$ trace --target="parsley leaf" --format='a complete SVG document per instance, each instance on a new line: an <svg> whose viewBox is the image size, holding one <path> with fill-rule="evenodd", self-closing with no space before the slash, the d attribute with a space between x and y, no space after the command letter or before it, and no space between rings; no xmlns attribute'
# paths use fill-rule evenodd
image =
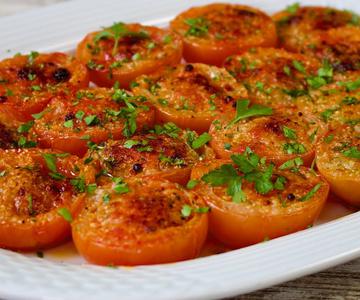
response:
<svg viewBox="0 0 360 300"><path fill-rule="evenodd" d="M185 34L187 36L189 35L198 37L206 35L208 32L209 26L210 24L208 20L202 17L198 17L200 18L193 18L185 19L184 22L186 24L190 27L189 28Z"/></svg>
<svg viewBox="0 0 360 300"><path fill-rule="evenodd" d="M58 208L57 213L64 218L67 222L71 223L73 220L73 218L70 211L66 208L64 207L59 209Z"/></svg>
<svg viewBox="0 0 360 300"><path fill-rule="evenodd" d="M192 180L194 179L190 180L189 180L186 186L187 189L191 189L195 188L195 186L200 182L197 180Z"/></svg>
<svg viewBox="0 0 360 300"><path fill-rule="evenodd" d="M346 150L343 150L341 153L345 156L351 158L360 159L360 152L358 148L354 146L353 146Z"/></svg>
<svg viewBox="0 0 360 300"><path fill-rule="evenodd" d="M211 135L207 133L203 133L192 142L191 146L193 149L197 149L201 147L207 143L211 140Z"/></svg>
<svg viewBox="0 0 360 300"><path fill-rule="evenodd" d="M286 126L283 126L283 133L285 137L291 139L296 140L297 138L297 136L296 131Z"/></svg>
<svg viewBox="0 0 360 300"><path fill-rule="evenodd" d="M298 10L300 8L300 4L297 2L295 3L294 3L290 5L287 6L285 10L289 13L291 14L295 14Z"/></svg>
<svg viewBox="0 0 360 300"><path fill-rule="evenodd" d="M236 103L236 117L227 125L230 126L234 124L235 124L241 120L244 119L251 117L257 116L272 115L272 108L257 104L252 105L254 106L249 107L250 102L247 98L243 100L238 100Z"/></svg>
<svg viewBox="0 0 360 300"><path fill-rule="evenodd" d="M29 131L33 126L34 125L34 121L29 121L29 122L22 124L18 127L17 131L20 133L25 133L29 132Z"/></svg>
<svg viewBox="0 0 360 300"><path fill-rule="evenodd" d="M321 187L321 183L316 184L306 195L305 195L298 200L303 202L308 200L313 197L320 188Z"/></svg>
<svg viewBox="0 0 360 300"><path fill-rule="evenodd" d="M181 208L181 213L182 217L187 218L191 215L192 211L192 207L188 205L183 205L182 210Z"/></svg>

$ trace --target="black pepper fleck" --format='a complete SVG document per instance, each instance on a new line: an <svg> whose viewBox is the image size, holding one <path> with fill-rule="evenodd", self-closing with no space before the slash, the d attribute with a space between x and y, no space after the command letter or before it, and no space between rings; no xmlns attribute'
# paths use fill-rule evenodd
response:
<svg viewBox="0 0 360 300"><path fill-rule="evenodd" d="M143 169L142 165L138 163L137 163L135 164L134 164L132 168L134 172L138 173L142 171Z"/></svg>
<svg viewBox="0 0 360 300"><path fill-rule="evenodd" d="M185 71L189 72L193 71L194 68L192 64L187 64L185 67Z"/></svg>
<svg viewBox="0 0 360 300"><path fill-rule="evenodd" d="M72 112L68 112L70 113L67 113L65 117L65 121L67 121L71 120L75 118L75 114Z"/></svg>
<svg viewBox="0 0 360 300"><path fill-rule="evenodd" d="M55 81L58 82L63 82L69 80L70 76L70 72L65 68L58 68L58 69L54 71L52 75Z"/></svg>
<svg viewBox="0 0 360 300"><path fill-rule="evenodd" d="M290 200L294 200L295 199L295 195L293 193L289 193L287 196L287 199Z"/></svg>

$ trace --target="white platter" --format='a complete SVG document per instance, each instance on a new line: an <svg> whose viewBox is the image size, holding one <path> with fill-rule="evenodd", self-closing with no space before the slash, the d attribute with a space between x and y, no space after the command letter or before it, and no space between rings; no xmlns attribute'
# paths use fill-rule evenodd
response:
<svg viewBox="0 0 360 300"><path fill-rule="evenodd" d="M36 258L33 254L24 255L0 249L0 298L9 299L177 299L213 299L233 296L263 288L318 271L342 263L360 256L360 212L356 213L336 202L330 201L324 210L317 225L304 231L242 249L174 264L112 269L84 264L70 244L45 253L45 259ZM137 0L127 1L105 0L82 0L68 2L0 19L0 58L8 57L18 52L41 51L72 51L79 40L87 33L105 25L111 25L114 21L135 22L164 26L175 15L188 7L210 2L205 0L155 0ZM270 13L280 10L294 1L240 0L242 1L227 1L252 5ZM360 5L356 1L335 1L301 1L302 4L323 5L349 9L360 12Z"/></svg>

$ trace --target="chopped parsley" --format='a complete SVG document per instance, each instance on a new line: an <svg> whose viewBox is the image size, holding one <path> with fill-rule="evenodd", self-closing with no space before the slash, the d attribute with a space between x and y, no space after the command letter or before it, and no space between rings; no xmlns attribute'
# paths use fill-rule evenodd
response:
<svg viewBox="0 0 360 300"><path fill-rule="evenodd" d="M72 214L71 213L67 208L63 207L64 208L59 208L57 211L58 214L64 218L67 222L71 223L73 220Z"/></svg>
<svg viewBox="0 0 360 300"><path fill-rule="evenodd" d="M303 202L306 201L307 201L314 196L319 189L320 189L321 185L321 183L316 184L306 195L305 195L298 200Z"/></svg>
<svg viewBox="0 0 360 300"><path fill-rule="evenodd" d="M295 14L298 10L300 8L300 4L297 2L295 3L294 3L290 5L287 6L285 10L287 10L285 11L291 14Z"/></svg>
<svg viewBox="0 0 360 300"><path fill-rule="evenodd" d="M296 131L286 126L283 126L283 133L285 137L291 139L296 140L297 138L297 136Z"/></svg>
<svg viewBox="0 0 360 300"><path fill-rule="evenodd" d="M181 208L181 213L182 217L187 218L191 215L192 211L192 207L189 205L183 205L182 210Z"/></svg>
<svg viewBox="0 0 360 300"><path fill-rule="evenodd" d="M197 149L203 146L211 140L211 135L207 133L203 133L192 142L191 146L193 149Z"/></svg>
<svg viewBox="0 0 360 300"><path fill-rule="evenodd" d="M241 120L244 119L251 117L272 115L272 108L257 104L255 104L250 107L249 106L250 102L247 98L243 100L238 100L236 103L236 117L230 122L228 126L235 124Z"/></svg>
<svg viewBox="0 0 360 300"><path fill-rule="evenodd" d="M186 186L187 189L191 189L195 188L195 186L200 182L197 180L191 179L193 180L189 180Z"/></svg>
<svg viewBox="0 0 360 300"><path fill-rule="evenodd" d="M289 143L285 143L283 146L283 151L287 153L288 154L302 154L306 152L306 149L304 145L296 142L291 142Z"/></svg>
<svg viewBox="0 0 360 300"><path fill-rule="evenodd" d="M18 127L17 131L20 133L25 133L29 132L29 131L33 126L34 125L34 121L29 121L29 122L22 124Z"/></svg>
<svg viewBox="0 0 360 300"><path fill-rule="evenodd" d="M354 146L353 146L346 150L343 150L341 153L345 156L351 158L360 159L360 152L358 148Z"/></svg>
<svg viewBox="0 0 360 300"><path fill-rule="evenodd" d="M189 28L185 34L187 36L195 36L200 37L206 35L208 32L209 26L210 24L208 20L202 17L198 17L200 18L193 18L185 19L184 22L186 24L190 27Z"/></svg>
<svg viewBox="0 0 360 300"><path fill-rule="evenodd" d="M274 176L273 171L275 166L272 164L266 165L265 160L260 158L257 154L253 153L248 147L243 154L234 155L230 156L235 166L228 164L221 165L220 167L204 175L201 179L205 182L213 186L218 186L227 185L227 194L232 197L232 201L238 203L246 200L245 195L242 189L242 184L244 180L248 182L254 183L254 187L257 192L264 195L275 189L284 189L284 185L286 181L285 177L279 179L279 176Z"/></svg>
<svg viewBox="0 0 360 300"><path fill-rule="evenodd" d="M114 45L112 51L112 55L114 56L116 54L121 38L129 36L129 37L133 37L139 39L145 39L149 38L149 34L147 32L143 31L135 32L131 31L127 28L126 24L121 22L116 22L118 23L114 23L111 27L106 28L95 35L94 40L93 40L96 45L101 39L113 39L114 41Z"/></svg>

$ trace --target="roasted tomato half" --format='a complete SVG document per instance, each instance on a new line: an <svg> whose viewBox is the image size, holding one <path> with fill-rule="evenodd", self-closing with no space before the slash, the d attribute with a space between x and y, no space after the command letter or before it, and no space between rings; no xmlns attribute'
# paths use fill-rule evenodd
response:
<svg viewBox="0 0 360 300"><path fill-rule="evenodd" d="M310 54L321 60L327 60L333 67L335 72L356 71L360 71L360 27L348 26L345 27L333 28L323 33L320 37L320 45L307 52Z"/></svg>
<svg viewBox="0 0 360 300"><path fill-rule="evenodd" d="M327 136L323 139L323 143L317 148L317 155L316 164L319 171L326 179L330 184L331 189L334 193L345 201L356 206L360 206L360 130L356 127L354 128L345 126L341 126L329 132Z"/></svg>
<svg viewBox="0 0 360 300"><path fill-rule="evenodd" d="M311 95L312 101L314 105L311 106L312 110L310 112L319 116L320 119L331 128L336 128L345 124L355 127L360 123L360 97L358 91L351 91L347 92L336 89L324 89L312 93ZM298 98L297 101L300 107L304 101L307 103L308 99ZM304 108L307 109L311 107L305 104Z"/></svg>
<svg viewBox="0 0 360 300"><path fill-rule="evenodd" d="M318 7L314 6L310 7L300 7L296 4L289 7L284 11L279 12L273 16L276 25L279 38L280 46L290 51L305 53L311 52L317 48L322 47L321 41L321 37L323 33L334 28L340 28L344 26L357 26L354 23L355 18L353 13L348 11L340 10L328 7Z"/></svg>
<svg viewBox="0 0 360 300"><path fill-rule="evenodd" d="M182 55L182 41L179 35L169 31L151 26L145 26L138 24L125 24L120 22L101 31L94 32L87 35L78 45L76 55L79 60L86 64L89 70L91 80L98 85L108 87L113 86L114 82L119 82L122 87L127 88L132 80L134 80L139 75L152 73L162 67L176 64L180 62Z"/></svg>
<svg viewBox="0 0 360 300"><path fill-rule="evenodd" d="M75 154L81 156L85 154L89 147L96 147L95 143L99 143L111 139L118 139L124 136L129 137L137 131L147 126L152 127L154 120L154 109L147 105L145 97L134 97L124 90L118 89L97 88L93 89L80 90L70 93L63 98L55 98L51 102L35 121L32 130L42 148L52 148Z"/></svg>
<svg viewBox="0 0 360 300"><path fill-rule="evenodd" d="M220 160L205 164L199 164L192 172L193 182L197 182L194 191L207 202L211 209L209 216L209 231L218 240L231 247L238 248L281 236L305 229L313 224L320 212L326 200L329 191L329 187L326 181L309 169L301 166L302 162L300 158L289 161L277 168L273 164L268 164L248 148L245 153L232 156L232 160Z"/></svg>
<svg viewBox="0 0 360 300"><path fill-rule="evenodd" d="M205 145L209 140L209 135L205 134L198 136L194 131L182 131L174 124L168 123L163 126L157 125L147 133L142 133L136 134L129 138L123 138L116 141L112 140L97 148L89 150L85 157L85 161L94 165L99 171L99 176L101 176L101 182L107 182L106 178L112 180L117 180L117 178L127 178L135 176L160 178L179 183L183 185L187 183L190 177L191 169L195 163L208 157L204 150Z"/></svg>
<svg viewBox="0 0 360 300"><path fill-rule="evenodd" d="M28 121L32 119L32 115L40 112L55 95L63 95L68 88L86 88L89 82L87 68L72 57L62 53L41 54L33 52L29 55L22 55L0 61L0 110L13 117L21 121Z"/></svg>
<svg viewBox="0 0 360 300"><path fill-rule="evenodd" d="M83 193L87 185L94 181L95 172L89 167L84 165L77 157L62 153L52 152L45 150L32 149L30 150L0 150L0 187L1 191L0 198L0 247L16 250L34 250L41 249L56 245L70 238L71 233L69 224L79 211L83 201Z"/></svg>
<svg viewBox="0 0 360 300"><path fill-rule="evenodd" d="M249 96L253 101L279 109L286 109L290 111L300 111L303 109L296 105L295 101L298 97L302 96L310 101L302 105L312 106L308 95L308 91L311 87L308 79L317 76L317 71L321 66L317 60L312 59L300 54L291 53L281 49L267 48L258 48L236 56L231 56L226 59L224 66L238 81L247 87Z"/></svg>
<svg viewBox="0 0 360 300"><path fill-rule="evenodd" d="M156 120L160 123L173 122L181 128L195 130L199 132L207 131L211 123L219 113L230 112L235 111L236 99L247 97L247 92L245 88L234 80L226 70L214 66L210 66L202 64L186 64L164 70L149 76L142 76L137 79L134 85L133 92L138 95L144 95L151 101L156 108Z"/></svg>
<svg viewBox="0 0 360 300"><path fill-rule="evenodd" d="M134 178L126 183L118 183L98 188L94 196L89 197L84 208L79 216L72 224L73 239L78 250L88 261L101 265L141 265L174 262L194 258L198 255L207 236L208 218L206 213L208 209L198 195L166 180L147 180Z"/></svg>
<svg viewBox="0 0 360 300"><path fill-rule="evenodd" d="M276 46L277 41L276 28L271 18L261 11L257 9L246 6L226 4L212 4L203 6L191 8L177 16L170 24L171 29L178 33L183 37L184 43L184 58L189 62L197 62L217 65L221 66L225 59L229 55L241 53L253 47L271 47Z"/></svg>
<svg viewBox="0 0 360 300"><path fill-rule="evenodd" d="M289 115L278 113L274 113L273 115L267 116L240 119L241 114L231 120L226 117L219 118L212 123L210 130L211 139L210 144L219 158L230 158L231 154L242 153L248 147L262 157L278 165L295 158L299 157L303 160L305 165L310 166L314 158L315 152L315 146L319 140L326 132L327 128L323 125L319 119L313 116L302 115ZM249 107L248 111L253 110L258 107L258 114L262 113L260 107L256 106Z"/></svg>

